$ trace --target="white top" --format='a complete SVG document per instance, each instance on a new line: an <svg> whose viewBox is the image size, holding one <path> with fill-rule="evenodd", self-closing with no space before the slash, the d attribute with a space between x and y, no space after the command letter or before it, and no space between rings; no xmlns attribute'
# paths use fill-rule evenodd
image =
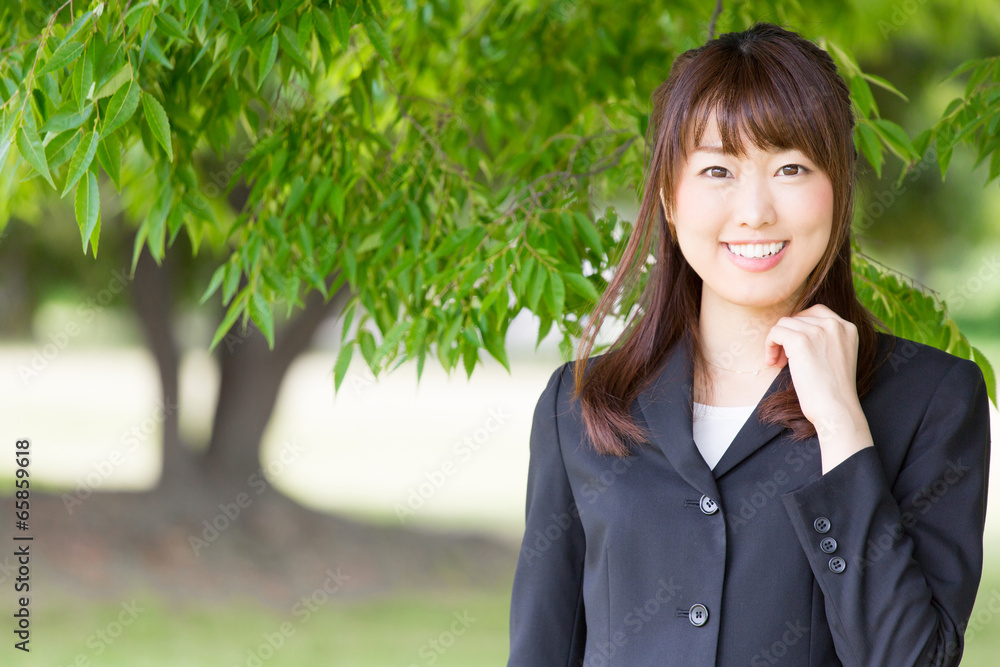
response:
<svg viewBox="0 0 1000 667"><path fill-rule="evenodd" d="M741 406L715 406L694 402L693 419L693 440L710 468L714 468L752 413L757 405Z"/></svg>

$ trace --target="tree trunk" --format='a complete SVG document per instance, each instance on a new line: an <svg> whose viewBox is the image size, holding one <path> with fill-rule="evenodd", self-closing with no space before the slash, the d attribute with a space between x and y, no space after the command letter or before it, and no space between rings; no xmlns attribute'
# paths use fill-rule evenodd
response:
<svg viewBox="0 0 1000 667"><path fill-rule="evenodd" d="M159 267L144 245L138 261L132 286L135 307L160 373L165 416L163 427L163 470L158 486L162 492L204 495L208 484L213 497L225 497L247 489L253 475L261 473L259 454L263 433L272 415L283 378L291 364L308 346L316 330L324 320L340 311L350 294L347 282L327 302L317 290L305 296L305 307L276 334L275 350L269 350L264 336L250 320L244 334L239 318L216 348L215 355L220 367L221 378L210 441L200 457L182 443L178 433L179 353L171 328L171 263L169 252Z"/></svg>
<svg viewBox="0 0 1000 667"><path fill-rule="evenodd" d="M160 408L164 417L162 424L162 466L161 481L193 483L189 474L193 466L193 453L181 443L178 426L179 380L179 353L173 333L171 312L172 296L171 280L173 263L168 252L164 258L162 265L157 265L146 247L142 248L131 284L131 292L133 303L159 371L162 403Z"/></svg>
<svg viewBox="0 0 1000 667"><path fill-rule="evenodd" d="M269 350L265 335L249 320L246 332L242 332L239 318L215 350L221 371L221 382L210 442L205 455L205 469L214 482L231 491L246 490L253 476L262 474L259 453L262 437L274 409L281 384L291 364L308 346L316 330L325 319L340 311L349 295L347 283L325 303L321 293L313 291L305 299L305 307L281 330L277 331L274 350Z"/></svg>

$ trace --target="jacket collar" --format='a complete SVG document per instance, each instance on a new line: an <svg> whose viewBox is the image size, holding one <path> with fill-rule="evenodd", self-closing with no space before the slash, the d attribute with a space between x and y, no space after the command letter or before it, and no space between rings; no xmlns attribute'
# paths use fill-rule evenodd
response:
<svg viewBox="0 0 1000 667"><path fill-rule="evenodd" d="M673 466L686 481L699 491L717 501L721 498L715 481L787 428L779 424L765 425L758 418L759 402L714 469L709 467L694 442L692 413L693 403L693 358L690 353L690 336L686 332L672 348L648 385L638 396L638 402L649 431L651 440L660 448ZM790 381L790 372L787 363L768 387L760 402Z"/></svg>

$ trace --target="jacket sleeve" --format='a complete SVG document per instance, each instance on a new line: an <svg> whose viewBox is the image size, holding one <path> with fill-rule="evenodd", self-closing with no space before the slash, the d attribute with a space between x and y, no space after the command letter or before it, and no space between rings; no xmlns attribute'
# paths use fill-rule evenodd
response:
<svg viewBox="0 0 1000 667"><path fill-rule="evenodd" d="M527 481L525 530L513 581L510 615L510 651L508 667L568 667L582 664L586 639L586 630L582 592L582 579L585 551L585 538L562 456L556 415L562 378L567 362L552 374L535 407L530 436Z"/></svg>
<svg viewBox="0 0 1000 667"><path fill-rule="evenodd" d="M964 633L973 608L981 576L990 448L989 400L982 373L974 362L960 358L944 375L913 438L895 483L890 488L875 446L858 451L815 480L781 497L823 594L826 612L838 657L845 666L866 667L880 665L939 667L958 665L964 649Z"/></svg>

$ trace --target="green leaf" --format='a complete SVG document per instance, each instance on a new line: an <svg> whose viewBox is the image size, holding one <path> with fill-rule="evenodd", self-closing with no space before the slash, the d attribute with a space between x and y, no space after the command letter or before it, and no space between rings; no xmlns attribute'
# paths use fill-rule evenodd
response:
<svg viewBox="0 0 1000 667"><path fill-rule="evenodd" d="M847 75L853 77L861 74L861 70L855 59L848 53L835 43L829 41L824 38L819 43L820 47L830 51L840 60L844 70Z"/></svg>
<svg viewBox="0 0 1000 667"><path fill-rule="evenodd" d="M934 136L934 132L933 128L927 128L922 131L914 138L913 143L914 150L919 159L922 159L926 153L930 143Z"/></svg>
<svg viewBox="0 0 1000 667"><path fill-rule="evenodd" d="M314 21L316 30L322 38L328 45L332 45L332 43L335 38L330 20L325 11L317 8L315 8L311 14L314 14Z"/></svg>
<svg viewBox="0 0 1000 667"><path fill-rule="evenodd" d="M143 92L141 96L145 117L153 135L166 152L169 161L173 162L173 156L171 144L171 135L169 121L164 109L158 100L154 97L147 93Z"/></svg>
<svg viewBox="0 0 1000 667"><path fill-rule="evenodd" d="M211 278L208 286L199 300L199 304L204 304L207 300L219 287L221 285L227 269L228 263L219 266L213 274Z"/></svg>
<svg viewBox="0 0 1000 667"><path fill-rule="evenodd" d="M306 11L299 20L297 30L297 45L300 50L304 49L310 44L314 27L313 11Z"/></svg>
<svg viewBox="0 0 1000 667"><path fill-rule="evenodd" d="M93 83L93 63L91 55L93 49L91 46L82 58L78 59L74 68L72 83L73 96L77 103L78 109L82 111Z"/></svg>
<svg viewBox="0 0 1000 667"><path fill-rule="evenodd" d="M162 12L157 12L156 17L159 30L170 37L175 38L183 42L188 43L192 42L187 35L183 25L175 18L169 14Z"/></svg>
<svg viewBox="0 0 1000 667"><path fill-rule="evenodd" d="M74 153L69 165L69 169L66 181L61 197L64 197L80 178L89 168L97 151L98 141L98 136L96 132L90 131L80 143Z"/></svg>
<svg viewBox="0 0 1000 667"><path fill-rule="evenodd" d="M56 187L49 170L44 150L35 130L24 125L18 129L16 141L20 153L32 168L45 178L45 179L54 189Z"/></svg>
<svg viewBox="0 0 1000 667"><path fill-rule="evenodd" d="M562 314L565 300L565 286L561 276L557 271L552 271L549 275L550 289L546 291L546 300L549 307L554 318L558 318Z"/></svg>
<svg viewBox="0 0 1000 667"><path fill-rule="evenodd" d="M580 273L564 273L562 276L572 289L579 294L590 301L595 302L599 300L600 295L593 283Z"/></svg>
<svg viewBox="0 0 1000 667"><path fill-rule="evenodd" d="M577 223L577 227L583 236L587 245L600 255L604 255L604 249L599 232L590 219L582 213L577 211L573 215Z"/></svg>
<svg viewBox="0 0 1000 667"><path fill-rule="evenodd" d="M862 153L871 164L875 170L877 177L881 178L881 169L884 159L882 153L882 149L877 135L868 122L860 122L856 127L858 137L860 141L860 148Z"/></svg>
<svg viewBox="0 0 1000 667"><path fill-rule="evenodd" d="M63 37L64 42L65 42L74 38L94 14L94 9L86 12L76 19ZM100 6L100 11L103 11L103 2Z"/></svg>
<svg viewBox="0 0 1000 667"><path fill-rule="evenodd" d="M279 21L286 16L298 9L298 7L302 4L302 0L284 0L278 10L277 17Z"/></svg>
<svg viewBox="0 0 1000 667"><path fill-rule="evenodd" d="M886 143L889 148L904 161L908 162L916 157L916 152L906 132L897 124L891 121L883 119L874 119L872 121L874 128Z"/></svg>
<svg viewBox="0 0 1000 667"><path fill-rule="evenodd" d="M265 78L275 63L278 50L278 38L277 33L273 33L265 46L260 53L258 81L256 87L259 90Z"/></svg>
<svg viewBox="0 0 1000 667"><path fill-rule="evenodd" d="M868 73L862 73L862 76L866 79L887 90L895 94L907 102L909 102L909 100L902 92L897 89L887 80L879 76Z"/></svg>
<svg viewBox="0 0 1000 667"><path fill-rule="evenodd" d="M167 217L170 212L173 200L173 190L168 180L162 186L144 225L147 230L151 255L159 266L164 255L164 249Z"/></svg>
<svg viewBox="0 0 1000 667"><path fill-rule="evenodd" d="M121 192L120 170L121 160L121 145L114 132L102 138L99 143L97 151L98 160L100 164L111 179L118 191Z"/></svg>
<svg viewBox="0 0 1000 667"><path fill-rule="evenodd" d="M938 83L942 83L947 80L955 77L983 63L983 59L970 59L963 62L954 69L948 75L941 79Z"/></svg>
<svg viewBox="0 0 1000 667"><path fill-rule="evenodd" d="M237 289L242 273L236 264L233 264L229 270L228 268L223 284L223 303L227 303L231 300Z"/></svg>
<svg viewBox="0 0 1000 667"><path fill-rule="evenodd" d="M491 331L482 331L485 349L510 373L509 362L504 344L504 340L499 332Z"/></svg>
<svg viewBox="0 0 1000 667"><path fill-rule="evenodd" d="M40 69L36 72L35 76L39 79L49 72L53 72L76 61L85 48L85 44L79 42L71 41L60 45L53 54Z"/></svg>
<svg viewBox="0 0 1000 667"><path fill-rule="evenodd" d="M306 57L299 47L296 33L286 26L281 26L278 32L279 42L283 53L287 54L302 70L307 71L312 68Z"/></svg>
<svg viewBox="0 0 1000 667"><path fill-rule="evenodd" d="M45 145L45 153L50 170L54 170L70 159L80 142L81 138L81 132L76 130L70 130L56 136Z"/></svg>
<svg viewBox="0 0 1000 667"><path fill-rule="evenodd" d="M127 62L115 75L100 87L93 95L93 100L96 101L104 97L112 95L117 92L119 88L127 82L131 81L133 77L131 62Z"/></svg>
<svg viewBox="0 0 1000 667"><path fill-rule="evenodd" d="M109 103L106 112L103 127L101 131L101 139L128 121L135 112L139 102L140 94L140 88L137 82L131 79L116 92Z"/></svg>
<svg viewBox="0 0 1000 667"><path fill-rule="evenodd" d="M246 291L241 292L241 298L234 299L222 321L217 328L209 347L210 353L220 341L224 338L235 323L243 307L244 298Z"/></svg>
<svg viewBox="0 0 1000 667"><path fill-rule="evenodd" d="M356 342L354 340L342 344L336 360L334 370L335 392L338 390L342 383L350 364Z"/></svg>
<svg viewBox="0 0 1000 667"><path fill-rule="evenodd" d="M94 104L88 104L82 110L76 111L64 111L56 113L49 117L42 125L38 131L43 134L49 132L57 134L70 129L74 129L78 128L88 120L94 109Z"/></svg>
<svg viewBox="0 0 1000 667"><path fill-rule="evenodd" d="M380 55L389 63L393 62L387 37L381 25L370 16L366 16L363 22L366 31L372 43Z"/></svg>
<svg viewBox="0 0 1000 667"><path fill-rule="evenodd" d="M544 265L539 264L534 276L533 280L527 300L527 304L533 312L537 310L538 301L542 295L546 281L546 279L549 274Z"/></svg>
<svg viewBox="0 0 1000 667"><path fill-rule="evenodd" d="M77 188L75 199L75 212L77 221L81 231L83 252L86 253L88 243L97 223L100 211L100 203L98 186L96 176L88 170L87 177Z"/></svg>
<svg viewBox="0 0 1000 667"><path fill-rule="evenodd" d="M942 181L945 181L946 173L951 158L954 145L952 141L952 127L947 125L940 128L943 130L936 136L935 143L939 167L941 173Z"/></svg>
<svg viewBox="0 0 1000 667"><path fill-rule="evenodd" d="M861 117L864 118L871 116L873 111L878 115L878 110L874 98L868 85L862 77L858 76L852 76L849 80L849 86L852 94L859 108Z"/></svg>
<svg viewBox="0 0 1000 667"><path fill-rule="evenodd" d="M268 342L269 349L274 350L274 330L272 306L266 302L263 296L258 292L254 292L251 297L249 305L250 315L253 320L264 334Z"/></svg>
<svg viewBox="0 0 1000 667"><path fill-rule="evenodd" d="M333 24L334 22L334 30L338 39L345 50L349 48L349 38L350 22L345 9L339 3L334 9Z"/></svg>

